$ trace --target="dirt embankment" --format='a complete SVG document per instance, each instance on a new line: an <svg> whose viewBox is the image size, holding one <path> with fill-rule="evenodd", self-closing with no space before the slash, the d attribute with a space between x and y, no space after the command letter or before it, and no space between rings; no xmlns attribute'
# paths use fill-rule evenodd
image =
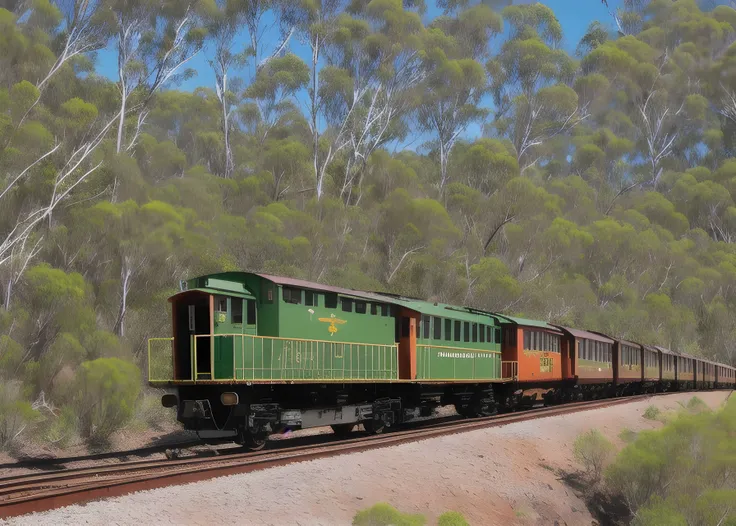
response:
<svg viewBox="0 0 736 526"><path fill-rule="evenodd" d="M617 435L624 429L638 431L662 425L641 416L650 404L664 411L675 409L692 397L691 392L558 417L552 417L346 456L324 459L248 474L225 477L200 483L149 491L83 506L75 506L11 520L9 524L37 525L84 524L94 525L121 524L161 524L348 525L356 512L383 500L403 511L424 514L432 525L441 513L448 510L460 511L472 525L591 525L594 520L584 502L558 473L577 470L572 454L572 444L580 433L596 427L620 448L623 444ZM717 407L726 399L728 392L697 393L711 408Z"/></svg>

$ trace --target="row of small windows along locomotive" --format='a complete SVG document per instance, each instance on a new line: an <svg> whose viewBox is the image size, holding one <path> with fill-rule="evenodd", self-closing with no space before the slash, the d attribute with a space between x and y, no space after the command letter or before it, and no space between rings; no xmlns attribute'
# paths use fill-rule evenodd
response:
<svg viewBox="0 0 736 526"><path fill-rule="evenodd" d="M429 316L424 315L416 327L416 337L427 339L431 337L436 340L490 343L500 343L500 330L487 325ZM342 312L353 312L359 314L367 314L370 309L370 314L391 317L395 316L395 307L391 305L370 302L343 297L338 298L336 293L326 293L324 299L324 308L337 308L339 298ZM303 304L309 306L320 306L320 294L313 291L290 287L282 287L282 294L284 302L294 304ZM402 333L404 337L408 337L408 317L405 321L406 327L402 327Z"/></svg>
<svg viewBox="0 0 736 526"><path fill-rule="evenodd" d="M297 288L287 287L283 287L282 294L284 302L294 304L303 304L307 306L320 306L320 298L321 294L310 290L304 290ZM360 314L364 314L368 313L368 303L360 300L355 300L351 298L341 297L339 300L343 312L354 312ZM386 317L393 316L393 311L392 306L386 304L374 303L370 303L370 313L373 315L380 315ZM335 293L324 293L324 307L332 309L337 308L338 303L338 295Z"/></svg>
<svg viewBox="0 0 736 526"><path fill-rule="evenodd" d="M417 338L451 341L461 342L500 343L501 337L501 333L500 329L488 325L439 317L423 315L419 323L416 328L416 334ZM404 322L405 326L401 329L404 337L408 336L408 319Z"/></svg>

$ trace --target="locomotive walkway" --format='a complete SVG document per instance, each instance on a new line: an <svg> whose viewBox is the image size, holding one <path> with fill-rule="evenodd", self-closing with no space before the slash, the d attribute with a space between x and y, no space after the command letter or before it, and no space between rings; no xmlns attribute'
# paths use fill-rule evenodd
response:
<svg viewBox="0 0 736 526"><path fill-rule="evenodd" d="M417 429L401 430L381 435L363 436L328 443L226 455L216 458L197 457L174 460L139 460L110 465L71 469L49 473L37 473L0 478L0 518L6 518L104 498L115 497L134 492L200 481L216 477L265 469L286 464L398 445L447 435L588 410L597 409L649 399L656 394L566 404L489 417L430 423Z"/></svg>

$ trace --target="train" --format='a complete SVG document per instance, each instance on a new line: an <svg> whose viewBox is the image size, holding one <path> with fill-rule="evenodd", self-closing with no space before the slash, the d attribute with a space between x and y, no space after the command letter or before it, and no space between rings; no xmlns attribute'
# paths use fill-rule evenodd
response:
<svg viewBox="0 0 736 526"><path fill-rule="evenodd" d="M475 417L516 410L540 402L550 405L574 401L658 392L735 388L736 368L659 346L634 342L601 333L471 308L427 301L395 294L339 288L293 278L250 272L222 272L180 281L179 291L171 297L172 335L148 340L148 384L163 390L162 406L176 409L178 421L205 440L233 441L255 451L263 447L271 433L330 425L336 434L347 435L359 424L369 433L377 433L418 418L432 416L440 406L453 405L460 416Z"/></svg>

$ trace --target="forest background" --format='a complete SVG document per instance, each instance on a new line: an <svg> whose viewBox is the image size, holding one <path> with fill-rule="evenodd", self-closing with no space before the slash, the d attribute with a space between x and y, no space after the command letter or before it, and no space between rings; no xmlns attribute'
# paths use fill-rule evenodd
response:
<svg viewBox="0 0 736 526"><path fill-rule="evenodd" d="M162 418L156 397L143 391L147 338L170 334L167 297L177 290L179 280L206 273L237 269L269 272L358 289L392 292L567 324L736 364L736 11L729 6L691 0L626 1L606 9L608 19L592 23L572 51L565 50L563 29L553 10L541 4L442 0L429 6L420 0L195 0L187 2L144 0L3 0L0 13L0 448L30 439L60 446L76 440L103 441L146 407L150 426ZM198 81L191 64L206 64L208 84L184 91Z"/></svg>

